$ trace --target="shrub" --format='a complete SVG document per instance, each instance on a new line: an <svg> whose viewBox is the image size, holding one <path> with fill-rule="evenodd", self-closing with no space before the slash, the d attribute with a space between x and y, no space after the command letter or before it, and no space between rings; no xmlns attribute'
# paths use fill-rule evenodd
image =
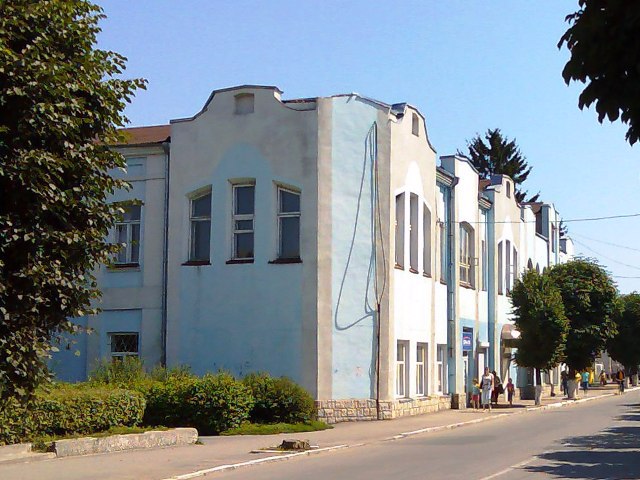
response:
<svg viewBox="0 0 640 480"><path fill-rule="evenodd" d="M257 423L289 423L310 422L316 418L315 401L307 391L291 380L285 377L274 378L265 373L253 373L248 375L243 379L243 383L250 388L255 399L255 403L250 415L251 421Z"/></svg>
<svg viewBox="0 0 640 480"><path fill-rule="evenodd" d="M142 420L145 407L145 399L141 393L122 389L93 387L86 385L75 386L65 385L53 387L50 392L38 392L33 402L26 407L19 406L16 402L7 403L0 412L0 444L15 443L29 440L41 435L58 436L77 434L87 434L103 431L113 427L138 425Z"/></svg>
<svg viewBox="0 0 640 480"><path fill-rule="evenodd" d="M120 361L115 362L108 359L103 359L94 369L89 376L89 383L96 384L105 384L130 385L142 382L148 378L148 376L144 369L143 364L137 357L125 357Z"/></svg>
<svg viewBox="0 0 640 480"><path fill-rule="evenodd" d="M145 424L150 425L159 424L169 426L187 426L197 428L201 434L216 434L228 429L237 427L247 420L254 401L250 389L225 372L214 375L208 374L201 378L183 375L169 376L165 382L154 384L147 394L147 407L144 419Z"/></svg>

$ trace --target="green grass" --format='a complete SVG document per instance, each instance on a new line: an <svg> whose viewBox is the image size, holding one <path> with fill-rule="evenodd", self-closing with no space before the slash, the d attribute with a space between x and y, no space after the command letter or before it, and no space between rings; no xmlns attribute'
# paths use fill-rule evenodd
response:
<svg viewBox="0 0 640 480"><path fill-rule="evenodd" d="M221 433L222 436L241 435L269 435L283 433L295 433L317 431L334 428L332 426L320 421L312 421L308 423L291 424L287 423L265 424L259 424L247 423L237 428L231 429Z"/></svg>
<svg viewBox="0 0 640 480"><path fill-rule="evenodd" d="M100 432L96 432L88 434L79 434L55 436L42 436L35 438L32 442L32 449L35 451L44 452L51 451L54 442L59 440L68 439L88 437L105 437L114 435L144 433L148 431L165 431L170 429L164 426L144 427L128 427L120 426L118 427L113 427L108 430Z"/></svg>

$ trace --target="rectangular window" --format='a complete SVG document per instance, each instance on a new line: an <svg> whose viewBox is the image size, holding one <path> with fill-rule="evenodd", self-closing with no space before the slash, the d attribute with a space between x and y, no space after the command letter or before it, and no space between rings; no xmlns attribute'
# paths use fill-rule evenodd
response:
<svg viewBox="0 0 640 480"><path fill-rule="evenodd" d="M128 205L124 207L123 219L115 224L115 241L122 246L116 256L115 263L119 265L139 265L140 243L141 209L141 205Z"/></svg>
<svg viewBox="0 0 640 480"><path fill-rule="evenodd" d="M405 194L402 193L396 196L396 207L395 212L396 216L395 229L395 263L397 267L404 268L404 242L405 210Z"/></svg>
<svg viewBox="0 0 640 480"><path fill-rule="evenodd" d="M110 349L110 354L113 361L119 361L126 357L139 357L139 334L131 332L119 332L117 333L109 333Z"/></svg>
<svg viewBox="0 0 640 480"><path fill-rule="evenodd" d="M518 278L519 271L518 260L518 253L515 247L513 249L513 281L515 285L515 282Z"/></svg>
<svg viewBox="0 0 640 480"><path fill-rule="evenodd" d="M440 258L440 279L443 283L447 281L447 260L446 262L447 255L447 251L446 247L447 243L446 235L446 231L444 222L439 222L438 225L439 240Z"/></svg>
<svg viewBox="0 0 640 480"><path fill-rule="evenodd" d="M191 199L190 210L190 249L189 260L207 262L210 260L211 211L211 191L205 194Z"/></svg>
<svg viewBox="0 0 640 480"><path fill-rule="evenodd" d="M447 346L445 344L437 345L437 360L436 364L437 370L437 389L438 393L446 393L446 354L446 350Z"/></svg>
<svg viewBox="0 0 640 480"><path fill-rule="evenodd" d="M487 292L488 274L488 268L487 261L488 263L486 244L485 240L481 240L481 253L482 259L481 257L482 265L481 267L482 271L482 290Z"/></svg>
<svg viewBox="0 0 640 480"><path fill-rule="evenodd" d="M401 397L405 397L408 395L407 382L407 376L408 372L407 365L408 345L406 341L397 341L397 348L396 371L396 396Z"/></svg>
<svg viewBox="0 0 640 480"><path fill-rule="evenodd" d="M431 275L431 214L426 204L423 204L423 273L426 275Z"/></svg>
<svg viewBox="0 0 640 480"><path fill-rule="evenodd" d="M300 259L300 194L292 191L278 188L278 221L279 241L278 258L285 259Z"/></svg>
<svg viewBox="0 0 640 480"><path fill-rule="evenodd" d="M254 259L254 215L255 185L233 185L233 259Z"/></svg>
<svg viewBox="0 0 640 480"><path fill-rule="evenodd" d="M499 241L498 246L498 254L497 252L498 258L498 293L503 295L504 291L504 285L503 262L503 243Z"/></svg>
<svg viewBox="0 0 640 480"><path fill-rule="evenodd" d="M410 222L409 226L410 240L410 270L416 274L418 271L418 244L419 234L418 217L419 219L418 210L418 196L412 192L410 195Z"/></svg>
<svg viewBox="0 0 640 480"><path fill-rule="evenodd" d="M509 240L506 240L505 245L505 278L506 292L508 296L511 291L512 268L511 259L511 244Z"/></svg>
<svg viewBox="0 0 640 480"><path fill-rule="evenodd" d="M556 239L557 233L556 235L557 230L555 226L552 226L551 229L552 234L551 235L551 249L555 254L556 248Z"/></svg>
<svg viewBox="0 0 640 480"><path fill-rule="evenodd" d="M426 369L427 361L427 343L418 343L416 351L416 395L423 396L427 394L427 367Z"/></svg>

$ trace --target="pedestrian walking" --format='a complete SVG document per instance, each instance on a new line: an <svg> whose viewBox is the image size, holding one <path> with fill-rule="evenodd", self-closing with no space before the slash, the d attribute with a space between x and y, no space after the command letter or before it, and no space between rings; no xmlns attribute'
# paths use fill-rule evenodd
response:
<svg viewBox="0 0 640 480"><path fill-rule="evenodd" d="M589 372L587 371L583 371L581 375L581 388L583 389L585 397L587 394L587 392L589 384Z"/></svg>
<svg viewBox="0 0 640 480"><path fill-rule="evenodd" d="M494 377L490 372L488 367L486 367L484 374L481 379L481 396L482 408L484 412L488 406L489 411L491 411L491 398L494 386Z"/></svg>
<svg viewBox="0 0 640 480"><path fill-rule="evenodd" d="M619 391L618 389L619 394L623 394L624 393L625 381L625 375L624 370L620 369L617 373L616 375L616 379L618 383Z"/></svg>
<svg viewBox="0 0 640 480"><path fill-rule="evenodd" d="M496 371L495 370L491 372L493 376L494 380L494 385L492 391L491 400L492 404L493 402L497 407L500 394L504 393L504 388L502 384L501 380Z"/></svg>
<svg viewBox="0 0 640 480"><path fill-rule="evenodd" d="M562 370L561 375L561 389L565 396L569 396L568 389L568 374L566 370Z"/></svg>
<svg viewBox="0 0 640 480"><path fill-rule="evenodd" d="M513 402L513 399L515 391L515 387L511 378L508 379L507 388L507 393L509 405L512 406Z"/></svg>
<svg viewBox="0 0 640 480"><path fill-rule="evenodd" d="M473 378L472 393L472 406L474 410L478 410L480 405L480 386L477 378Z"/></svg>

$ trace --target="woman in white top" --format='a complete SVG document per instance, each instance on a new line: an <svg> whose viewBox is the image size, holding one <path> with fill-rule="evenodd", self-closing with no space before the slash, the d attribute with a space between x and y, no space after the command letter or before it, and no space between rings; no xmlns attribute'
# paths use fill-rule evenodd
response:
<svg viewBox="0 0 640 480"><path fill-rule="evenodd" d="M488 407L491 411L491 395L494 388L494 378L487 366L481 379L481 389L482 393L481 396L481 400L483 411Z"/></svg>

